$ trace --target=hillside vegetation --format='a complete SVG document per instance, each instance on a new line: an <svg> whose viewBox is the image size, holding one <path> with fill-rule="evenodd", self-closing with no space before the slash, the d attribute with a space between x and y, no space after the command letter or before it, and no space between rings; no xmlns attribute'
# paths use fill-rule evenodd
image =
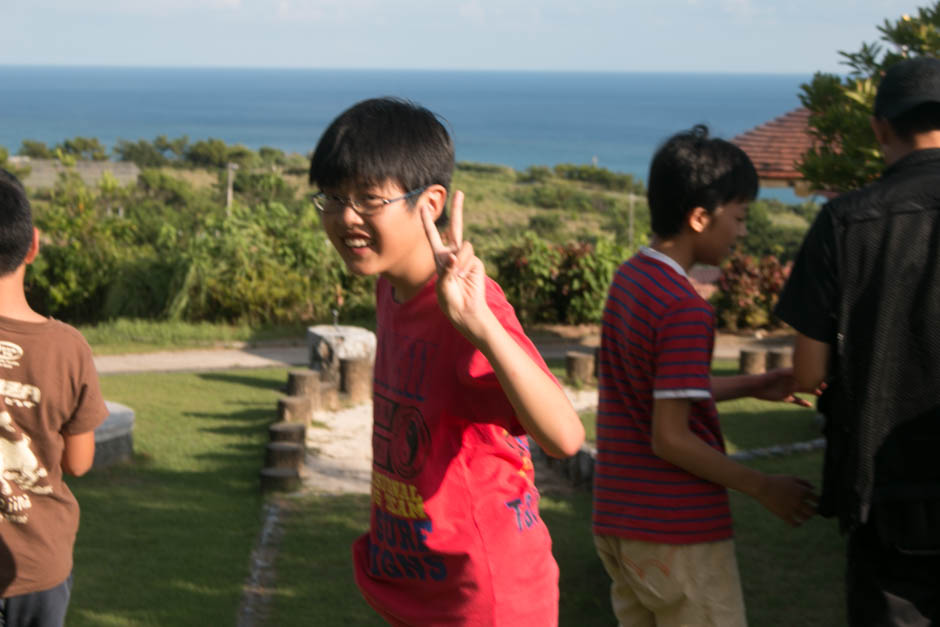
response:
<svg viewBox="0 0 940 627"><path fill-rule="evenodd" d="M121 318L238 323L257 326L331 320L335 310L342 319L367 317L371 309L373 279L349 275L326 239L309 196L305 159L270 148L255 151L214 140L193 143L158 138L153 142L122 143L114 150L121 160L140 160L141 172L136 183L124 186L108 175L90 185L68 168L52 188L30 190L36 223L43 233L41 255L28 272L28 296L35 309L75 323L92 324ZM452 186L466 193L465 237L473 243L491 275L501 283L523 322L581 323L598 321L611 275L619 263L649 239L649 218L642 184L631 176L588 165L533 166L523 171L489 164L459 163ZM791 259L814 208L761 203L751 207L751 235L740 247L746 254ZM67 166L82 158L101 158L98 141L77 137L51 149L26 141L21 152L46 157L51 154ZM231 206L226 207L229 163L239 164L233 178ZM0 150L0 166L8 153ZM19 174L29 175L27 163Z"/></svg>

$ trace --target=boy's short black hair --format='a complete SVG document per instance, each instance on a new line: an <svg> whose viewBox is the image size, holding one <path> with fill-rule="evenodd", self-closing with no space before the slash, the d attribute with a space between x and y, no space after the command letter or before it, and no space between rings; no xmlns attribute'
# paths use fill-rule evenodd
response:
<svg viewBox="0 0 940 627"><path fill-rule="evenodd" d="M708 127L696 124L692 129L678 133L667 140L656 152L651 163L647 195L653 233L666 238L678 235L690 210L700 206L710 213L714 212L718 207L731 201L750 201L756 198L759 188L758 175L751 161L741 148L727 141L709 136Z"/></svg>
<svg viewBox="0 0 940 627"><path fill-rule="evenodd" d="M0 168L0 276L6 276L21 266L32 244L33 228L31 209L25 190L19 180L7 170Z"/></svg>
<svg viewBox="0 0 940 627"><path fill-rule="evenodd" d="M940 130L940 103L928 102L919 105L889 120L889 123L897 136L904 141L911 141L915 135Z"/></svg>
<svg viewBox="0 0 940 627"><path fill-rule="evenodd" d="M390 181L398 183L406 192L436 184L449 188L454 168L454 147L451 138L439 117L431 111L410 101L396 98L386 97L361 101L339 115L323 133L312 155L309 173L309 182L322 190L352 184L365 186L378 185Z"/></svg>

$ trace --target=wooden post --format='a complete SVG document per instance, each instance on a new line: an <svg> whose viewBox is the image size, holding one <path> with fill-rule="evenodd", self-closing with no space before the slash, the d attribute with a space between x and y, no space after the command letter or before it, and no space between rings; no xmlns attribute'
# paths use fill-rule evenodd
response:
<svg viewBox="0 0 940 627"><path fill-rule="evenodd" d="M595 359L593 354L577 351L568 351L566 354L566 374L568 379L574 383L586 383L592 380L594 376L594 363Z"/></svg>
<svg viewBox="0 0 940 627"><path fill-rule="evenodd" d="M261 488L262 492L281 491L297 491L301 486L301 478L298 470L290 468L263 468L260 472Z"/></svg>
<svg viewBox="0 0 940 627"><path fill-rule="evenodd" d="M311 398L315 398L319 396L319 383L320 381L319 372L308 368L292 370L288 372L287 393L290 396L298 396Z"/></svg>
<svg viewBox="0 0 940 627"><path fill-rule="evenodd" d="M301 396L281 396L277 402L278 420L286 422L294 422L299 423L308 427L312 419L313 405L313 401L309 398Z"/></svg>
<svg viewBox="0 0 940 627"><path fill-rule="evenodd" d="M742 374L760 374L766 372L767 362L765 350L757 349L741 349L739 360L739 372Z"/></svg>
<svg viewBox="0 0 940 627"><path fill-rule="evenodd" d="M357 357L340 359L340 391L345 392L350 402L354 404L358 404L369 400L372 395L373 367L371 357Z"/></svg>
<svg viewBox="0 0 940 627"><path fill-rule="evenodd" d="M299 469L303 463L305 449L302 445L290 442L271 442L266 445L266 468L286 468Z"/></svg>
<svg viewBox="0 0 940 627"><path fill-rule="evenodd" d="M793 355L791 350L784 349L770 350L767 355L767 369L772 370L782 368L789 368L793 366Z"/></svg>
<svg viewBox="0 0 940 627"><path fill-rule="evenodd" d="M299 444L303 445L305 441L306 431L305 425L301 423L283 422L276 422L269 425L269 440L272 442L286 442Z"/></svg>

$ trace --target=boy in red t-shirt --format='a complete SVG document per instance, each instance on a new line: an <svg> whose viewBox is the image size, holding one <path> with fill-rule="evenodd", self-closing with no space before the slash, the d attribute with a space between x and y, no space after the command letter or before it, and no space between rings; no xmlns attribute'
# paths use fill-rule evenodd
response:
<svg viewBox="0 0 940 627"><path fill-rule="evenodd" d="M696 263L718 265L746 230L747 205L757 196L758 177L747 155L731 143L709 136L706 128L698 127L670 138L653 156L647 192L654 234L652 244L622 264L614 276L604 311L600 354L593 526L597 551L613 581L611 591L612 606L621 625L653 627L688 625L743 626L746 620L733 543L727 487L746 493L789 524L799 525L813 514L816 499L808 482L792 477L767 475L727 458L715 402L745 396L774 400L794 400L795 381L789 368L760 375L711 378L710 370L714 336L714 315L711 306L698 295L685 274Z"/></svg>
<svg viewBox="0 0 940 627"><path fill-rule="evenodd" d="M330 240L352 273L380 276L377 286L377 347L374 380L372 511L370 530L353 545L355 577L365 599L392 625L557 625L558 569L552 556L550 537L540 517L526 432L551 456L574 455L584 439L583 427L576 412L523 331L497 283L488 278L470 243L462 240L462 192L455 192L446 244L436 228L446 222L445 206L454 164L454 145L435 114L408 101L385 98L361 101L336 118L321 137L311 159L310 182L320 190L313 197Z"/></svg>

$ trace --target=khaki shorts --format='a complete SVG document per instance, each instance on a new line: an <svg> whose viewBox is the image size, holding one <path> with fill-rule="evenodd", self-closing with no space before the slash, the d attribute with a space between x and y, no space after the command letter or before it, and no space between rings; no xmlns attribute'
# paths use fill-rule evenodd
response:
<svg viewBox="0 0 940 627"><path fill-rule="evenodd" d="M669 545L632 540L611 536L595 536L595 546L605 568L612 579L611 592L612 607L621 627L746 627L746 617L733 540L686 545Z"/></svg>

